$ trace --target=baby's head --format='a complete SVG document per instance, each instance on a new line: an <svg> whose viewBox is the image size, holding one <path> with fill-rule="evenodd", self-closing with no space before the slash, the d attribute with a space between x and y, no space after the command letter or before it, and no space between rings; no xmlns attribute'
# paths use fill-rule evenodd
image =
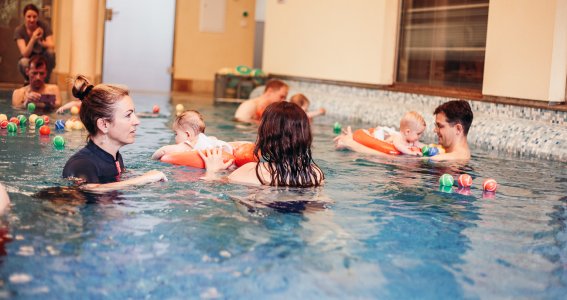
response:
<svg viewBox="0 0 567 300"><path fill-rule="evenodd" d="M426 128L426 123L422 116L418 113L414 111L411 111L406 113L403 117L400 122L400 132L409 144L418 141L421 136Z"/></svg>
<svg viewBox="0 0 567 300"><path fill-rule="evenodd" d="M305 95L301 94L296 94L290 98L290 102L295 104L302 108L305 111L307 111L309 107L310 103L310 102L306 97Z"/></svg>
<svg viewBox="0 0 567 300"><path fill-rule="evenodd" d="M196 139L199 133L204 133L206 128L204 120L202 115L198 111L192 110L188 110L178 115L173 124L172 128L175 133L175 143L181 143L187 141L192 141Z"/></svg>

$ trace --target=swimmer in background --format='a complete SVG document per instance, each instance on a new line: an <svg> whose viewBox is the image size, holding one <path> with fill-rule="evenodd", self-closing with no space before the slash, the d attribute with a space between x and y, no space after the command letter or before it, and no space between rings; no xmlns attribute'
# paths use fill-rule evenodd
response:
<svg viewBox="0 0 567 300"><path fill-rule="evenodd" d="M311 120L315 117L318 116L325 115L326 111L324 108L319 108L318 110L312 111L308 111L310 103L310 102L306 96L300 93L296 94L290 98L290 102L295 104L302 108L306 113L309 119Z"/></svg>
<svg viewBox="0 0 567 300"><path fill-rule="evenodd" d="M393 144L398 151L404 154L421 156L423 155L420 149L425 145L418 141L426 129L426 123L423 117L418 113L414 111L410 111L405 114L400 121L400 131L398 132L391 128L387 127L377 127L372 135L376 138Z"/></svg>
<svg viewBox="0 0 567 300"><path fill-rule="evenodd" d="M61 106L61 98L59 88L56 84L46 84L45 79L47 75L47 62L42 56L36 55L29 60L29 67L26 68L26 74L28 75L30 83L27 85L18 89L14 90L12 97L12 105L17 108L27 108L28 103L34 103L37 108L42 108L47 109Z"/></svg>
<svg viewBox="0 0 567 300"><path fill-rule="evenodd" d="M152 159L159 160L166 154L176 152L180 152L194 150L204 150L210 148L220 147L225 151L229 153L233 152L232 146L225 142L212 137L207 136L204 134L206 126L202 115L198 111L192 110L187 110L180 114L174 121L172 128L175 133L175 140L176 144L164 146L160 148L152 154Z"/></svg>
<svg viewBox="0 0 567 300"><path fill-rule="evenodd" d="M235 113L234 118L240 122L259 122L266 107L273 103L286 100L289 88L287 84L282 81L274 79L267 82L265 89L262 95L253 99L247 100L240 104Z"/></svg>

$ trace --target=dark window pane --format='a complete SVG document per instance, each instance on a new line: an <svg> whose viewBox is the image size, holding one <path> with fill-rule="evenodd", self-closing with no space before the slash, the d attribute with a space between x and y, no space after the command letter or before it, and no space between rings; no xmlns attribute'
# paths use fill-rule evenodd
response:
<svg viewBox="0 0 567 300"><path fill-rule="evenodd" d="M403 0L402 11L397 81L432 86L440 86L481 89L482 85L488 13L488 0L431 0L427 1L409 0Z"/></svg>

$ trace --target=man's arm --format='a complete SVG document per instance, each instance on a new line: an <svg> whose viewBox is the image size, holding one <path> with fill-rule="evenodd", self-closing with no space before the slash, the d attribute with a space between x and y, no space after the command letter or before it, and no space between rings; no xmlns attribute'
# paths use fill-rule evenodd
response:
<svg viewBox="0 0 567 300"><path fill-rule="evenodd" d="M24 100L24 88L20 88L15 90L14 91L12 97L12 106L15 107L20 108L23 106Z"/></svg>

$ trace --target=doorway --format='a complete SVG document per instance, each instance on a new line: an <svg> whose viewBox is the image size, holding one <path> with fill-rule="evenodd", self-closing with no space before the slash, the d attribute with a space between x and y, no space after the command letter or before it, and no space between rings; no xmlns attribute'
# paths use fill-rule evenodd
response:
<svg viewBox="0 0 567 300"><path fill-rule="evenodd" d="M169 93L171 89L175 11L175 0L106 0L107 20L105 24L103 58L102 81L106 83L120 83L128 86L130 90L138 92L152 92Z"/></svg>

